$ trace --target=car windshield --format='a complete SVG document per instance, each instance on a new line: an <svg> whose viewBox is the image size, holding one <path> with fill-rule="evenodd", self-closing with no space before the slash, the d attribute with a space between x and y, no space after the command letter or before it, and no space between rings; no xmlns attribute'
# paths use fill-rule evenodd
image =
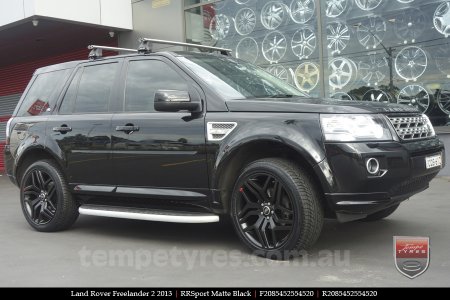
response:
<svg viewBox="0 0 450 300"><path fill-rule="evenodd" d="M206 82L219 94L226 99L243 99L266 98L277 98L306 97L306 95L294 87L279 79L264 70L249 63L226 56L198 54L189 54L178 58L184 65Z"/></svg>

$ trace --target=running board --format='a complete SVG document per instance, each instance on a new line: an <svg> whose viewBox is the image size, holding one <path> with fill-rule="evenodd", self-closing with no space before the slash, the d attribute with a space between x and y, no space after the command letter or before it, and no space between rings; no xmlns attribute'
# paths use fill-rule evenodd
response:
<svg viewBox="0 0 450 300"><path fill-rule="evenodd" d="M211 223L220 221L218 215L204 213L184 212L179 212L159 210L144 209L121 207L117 207L94 205L83 205L79 207L79 213L83 215L97 216L118 218L161 222L184 223Z"/></svg>

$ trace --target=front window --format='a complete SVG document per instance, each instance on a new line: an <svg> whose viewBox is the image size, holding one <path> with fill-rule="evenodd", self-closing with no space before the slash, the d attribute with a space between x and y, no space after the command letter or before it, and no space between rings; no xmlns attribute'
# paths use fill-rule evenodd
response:
<svg viewBox="0 0 450 300"><path fill-rule="evenodd" d="M190 54L179 58L182 63L206 82L219 94L226 99L244 99L267 98L306 97L306 95L290 85L259 68L251 64L239 60L224 56L199 54Z"/></svg>

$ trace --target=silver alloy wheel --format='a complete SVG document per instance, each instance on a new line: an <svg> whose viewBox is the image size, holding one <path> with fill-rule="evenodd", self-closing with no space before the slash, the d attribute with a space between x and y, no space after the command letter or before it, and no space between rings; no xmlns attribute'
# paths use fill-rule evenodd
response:
<svg viewBox="0 0 450 300"><path fill-rule="evenodd" d="M316 47L316 35L313 29L308 27L297 30L292 37L291 44L291 48L294 54L300 59L308 59L313 53Z"/></svg>
<svg viewBox="0 0 450 300"><path fill-rule="evenodd" d="M290 81L289 80L289 74L287 70L284 66L278 65L273 65L266 68L266 71L270 73L276 77L286 82Z"/></svg>
<svg viewBox="0 0 450 300"><path fill-rule="evenodd" d="M350 83L355 76L354 72L356 72L356 67L355 63L351 60L347 58L340 57L334 59L329 62L329 69L330 73L329 78L329 84L332 89L341 89Z"/></svg>
<svg viewBox="0 0 450 300"><path fill-rule="evenodd" d="M377 86L381 82L382 82L388 73L388 62L386 57L378 55L377 53L372 52L367 55L367 57L362 60L358 63L358 67L360 76L365 83L369 86L373 85Z"/></svg>
<svg viewBox="0 0 450 300"><path fill-rule="evenodd" d="M277 28L284 22L286 15L286 5L279 1L272 1L265 4L261 10L261 22L264 27L269 30L273 30Z"/></svg>
<svg viewBox="0 0 450 300"><path fill-rule="evenodd" d="M428 64L428 60L425 51L418 47L414 46L410 46L402 49L398 54L395 60L395 67L397 74L407 82L411 81L415 81L422 76L427 68Z"/></svg>
<svg viewBox="0 0 450 300"><path fill-rule="evenodd" d="M262 52L264 57L268 62L273 63L277 63L285 56L287 48L287 41L285 36L281 32L277 31L273 31L266 35L263 41L262 46Z"/></svg>
<svg viewBox="0 0 450 300"><path fill-rule="evenodd" d="M427 92L425 88L419 85L408 85L401 90L397 98L397 103L412 106L418 108L423 114L427 111L430 105L430 96L428 92Z"/></svg>
<svg viewBox="0 0 450 300"><path fill-rule="evenodd" d="M326 11L326 16L330 18L335 18L343 14L347 8L348 4L348 0L326 0L325 4L326 6L325 13Z"/></svg>
<svg viewBox="0 0 450 300"><path fill-rule="evenodd" d="M435 11L433 18L433 23L435 28L439 33L443 34L446 38L450 36L450 1L445 1L439 5Z"/></svg>
<svg viewBox="0 0 450 300"><path fill-rule="evenodd" d="M384 0L355 0L356 5L361 9L366 11L370 11L375 9L381 5L383 1Z"/></svg>
<svg viewBox="0 0 450 300"><path fill-rule="evenodd" d="M320 74L319 67L315 64L310 62L306 62L299 65L296 69L294 75L294 82L298 89L304 92L308 93L312 91L319 83Z"/></svg>
<svg viewBox="0 0 450 300"><path fill-rule="evenodd" d="M345 23L338 21L332 22L328 24L326 28L327 34L328 47L331 51L331 55L340 54L347 46L350 40L350 32L348 27Z"/></svg>
<svg viewBox="0 0 450 300"><path fill-rule="evenodd" d="M367 49L374 49L381 44L387 29L385 20L378 16L371 16L361 22L360 26L358 26L357 31L357 36L359 43Z"/></svg>
<svg viewBox="0 0 450 300"><path fill-rule="evenodd" d="M217 14L219 15L214 16L211 21L210 23L209 30L213 39L217 40L221 40L225 38L228 34L230 29L230 21L228 17L226 15L222 14Z"/></svg>
<svg viewBox="0 0 450 300"><path fill-rule="evenodd" d="M304 24L311 20L314 15L315 11L315 1L313 0L293 0L290 5L290 10L289 12L292 19L295 23Z"/></svg>
<svg viewBox="0 0 450 300"><path fill-rule="evenodd" d="M380 102L385 103L389 103L391 102L391 98L387 92L377 89L374 89L370 90L364 94L362 100L365 101Z"/></svg>
<svg viewBox="0 0 450 300"><path fill-rule="evenodd" d="M450 91L446 90L444 91L440 91L439 95L438 96L438 102L437 100L438 106L441 110L443 112L446 114L450 114Z"/></svg>
<svg viewBox="0 0 450 300"><path fill-rule="evenodd" d="M255 13L252 9L248 8L241 8L237 13L235 17L235 28L237 33L241 35L247 35L251 33L255 29L256 23L256 15Z"/></svg>
<svg viewBox="0 0 450 300"><path fill-rule="evenodd" d="M419 38L423 33L426 27L426 20L424 15L419 9L413 8L407 8L397 15L394 30L397 37L402 40L404 44L407 44L408 42L415 43L417 38Z"/></svg>
<svg viewBox="0 0 450 300"><path fill-rule="evenodd" d="M248 37L246 37L239 41L239 42L236 48L236 57L243 60L253 63L255 63L258 57L259 52L259 48L257 43L254 38Z"/></svg>

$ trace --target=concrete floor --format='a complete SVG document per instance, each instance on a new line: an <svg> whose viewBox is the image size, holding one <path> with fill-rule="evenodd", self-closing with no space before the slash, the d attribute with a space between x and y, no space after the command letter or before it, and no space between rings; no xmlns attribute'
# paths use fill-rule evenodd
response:
<svg viewBox="0 0 450 300"><path fill-rule="evenodd" d="M279 262L258 258L249 254L239 241L228 222L200 225L185 225L81 216L70 231L55 233L37 233L29 227L22 215L18 198L18 190L3 175L0 179L0 265L0 286L139 286L154 287L231 286L235 287L300 286L450 286L450 177L439 177L431 183L431 188L407 201L388 219L373 223L354 223L340 224L334 221L326 221L320 240L304 257L287 262ZM393 235L429 236L431 243L431 264L427 271L418 278L411 280L400 274L394 266L392 245Z"/></svg>

